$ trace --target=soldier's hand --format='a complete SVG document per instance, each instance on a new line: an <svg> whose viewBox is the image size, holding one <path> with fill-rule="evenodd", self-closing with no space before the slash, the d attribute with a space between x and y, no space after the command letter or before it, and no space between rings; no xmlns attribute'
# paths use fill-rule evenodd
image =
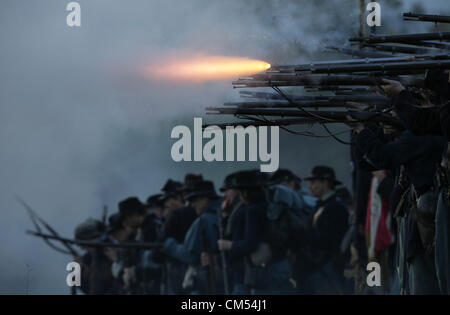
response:
<svg viewBox="0 0 450 315"><path fill-rule="evenodd" d="M118 260L117 252L114 249L110 248L105 248L104 253L112 262L117 262Z"/></svg>
<svg viewBox="0 0 450 315"><path fill-rule="evenodd" d="M201 255L201 265L204 267L208 266L210 263L209 255L205 252L202 252Z"/></svg>
<svg viewBox="0 0 450 315"><path fill-rule="evenodd" d="M387 175L385 171L383 170L380 170L372 172L373 176L378 179L378 182L381 183Z"/></svg>
<svg viewBox="0 0 450 315"><path fill-rule="evenodd" d="M218 240L218 247L220 251L225 251L230 250L232 246L232 242L228 240Z"/></svg>
<svg viewBox="0 0 450 315"><path fill-rule="evenodd" d="M364 129L364 124L355 120L352 116L348 115L346 117L347 121L346 124L350 127L351 127L354 132L359 133Z"/></svg>
<svg viewBox="0 0 450 315"><path fill-rule="evenodd" d="M230 205L230 202L228 198L225 198L222 203L221 205L222 215L224 217L228 216L229 209Z"/></svg>
<svg viewBox="0 0 450 315"><path fill-rule="evenodd" d="M126 287L129 287L131 283L132 283L135 281L136 275L135 277L135 272L134 267L129 267L131 268L124 268L123 275L123 280Z"/></svg>
<svg viewBox="0 0 450 315"><path fill-rule="evenodd" d="M381 86L387 96L391 97L396 96L401 92L406 89L405 88L400 82L392 80L384 79L382 81L387 84Z"/></svg>

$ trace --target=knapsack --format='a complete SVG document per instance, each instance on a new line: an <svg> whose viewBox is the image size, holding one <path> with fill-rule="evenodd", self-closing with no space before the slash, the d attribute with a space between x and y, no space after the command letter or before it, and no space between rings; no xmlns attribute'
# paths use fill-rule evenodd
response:
<svg viewBox="0 0 450 315"><path fill-rule="evenodd" d="M271 246L274 250L291 249L295 250L301 247L305 243L306 239L307 228L313 214L313 210L303 199L298 193L284 186L278 185L274 185L266 189L267 209L267 217L269 221L269 238Z"/></svg>

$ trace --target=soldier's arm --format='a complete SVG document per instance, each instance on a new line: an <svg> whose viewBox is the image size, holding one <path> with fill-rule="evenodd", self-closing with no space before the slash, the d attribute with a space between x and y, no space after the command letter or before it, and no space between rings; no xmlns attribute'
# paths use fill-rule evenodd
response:
<svg viewBox="0 0 450 315"><path fill-rule="evenodd" d="M168 238L165 242L163 246L163 252L169 256L182 262L188 264L195 264L199 263L200 259L200 255L203 250L201 234L201 228L199 219L197 219L192 225L186 235L184 242L180 244L173 238Z"/></svg>
<svg viewBox="0 0 450 315"><path fill-rule="evenodd" d="M441 118L441 111L437 108L421 108L420 101L416 98L408 91L404 89L398 96L393 99L397 113L400 118L414 134L419 135L431 134L436 135L442 135Z"/></svg>
<svg viewBox="0 0 450 315"><path fill-rule="evenodd" d="M258 237L258 232L257 228L258 224L256 209L247 209L245 217L246 222L245 223L245 227L244 240L234 241L233 242L230 252L233 258L240 258L249 255L256 250L257 250L259 242Z"/></svg>

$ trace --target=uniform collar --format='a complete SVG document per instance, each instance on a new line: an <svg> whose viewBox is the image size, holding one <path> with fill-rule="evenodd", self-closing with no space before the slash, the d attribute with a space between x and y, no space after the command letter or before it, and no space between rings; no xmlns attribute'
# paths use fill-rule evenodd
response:
<svg viewBox="0 0 450 315"><path fill-rule="evenodd" d="M329 199L333 196L335 195L335 191L333 191L335 190L331 191L327 193L323 196L322 196L320 200L323 202Z"/></svg>

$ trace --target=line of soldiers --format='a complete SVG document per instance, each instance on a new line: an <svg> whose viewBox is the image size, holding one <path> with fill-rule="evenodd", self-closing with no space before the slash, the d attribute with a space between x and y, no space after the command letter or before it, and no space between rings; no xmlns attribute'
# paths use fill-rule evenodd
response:
<svg viewBox="0 0 450 315"><path fill-rule="evenodd" d="M391 265L399 272L393 272L397 280L393 284L394 292L405 294L450 294L450 236L449 195L450 191L448 146L450 125L450 85L449 70L428 70L425 81L427 90L406 88L399 82L391 80L384 80L383 90L391 99L391 115L400 119L405 129L400 131L387 126L358 122L350 123L354 131L352 154L356 168L354 174L356 190L355 223L356 228L354 242L355 247L361 261L376 261L386 265L386 255L390 250L389 244L393 243L392 236L397 235L395 251L390 255L396 259L391 261ZM370 251L364 242L368 240L374 245ZM371 239L377 232L380 234L377 240ZM369 213L368 209L376 209L375 213ZM376 194L377 198L373 198L372 194Z"/></svg>
<svg viewBox="0 0 450 315"><path fill-rule="evenodd" d="M82 263L82 290L88 294L386 294L450 294L450 204L450 183L448 143L450 135L450 84L449 71L429 70L426 76L427 91L403 87L399 82L385 79L384 93L391 98L391 107L384 109L403 123L404 131L387 125L349 119L352 128L353 190L353 195L341 185L330 167L316 166L309 178L309 191L301 188L301 179L289 170L280 170L269 176L256 170L236 172L226 177L218 195L212 182L199 175L186 175L184 183L168 180L161 193L149 197L145 205L135 197L119 202L119 212L111 216L107 225L91 219L79 225L75 232L76 239L102 241L110 243L133 242L161 244L155 251L131 248L103 249L86 248L86 254L76 259ZM375 261L381 268L381 286L368 287L367 264Z"/></svg>
<svg viewBox="0 0 450 315"><path fill-rule="evenodd" d="M227 176L220 190L221 195L217 194L213 182L203 179L202 175L187 174L183 183L168 179L160 194L150 196L145 205L134 196L119 203L119 212L111 216L107 225L98 220L89 219L76 227L74 236L78 240L105 242L109 243L136 242L160 244L156 250L145 250L133 248L85 248L86 254L75 259L82 265L82 291L86 294L241 294L335 294L352 293L352 287L345 281L344 272L349 256L349 242L343 244L350 230L350 211L352 200L349 192L336 180L334 170L325 166L316 166L308 179L310 193L301 187L302 180L289 170L279 170L269 176L257 170L240 171Z"/></svg>

